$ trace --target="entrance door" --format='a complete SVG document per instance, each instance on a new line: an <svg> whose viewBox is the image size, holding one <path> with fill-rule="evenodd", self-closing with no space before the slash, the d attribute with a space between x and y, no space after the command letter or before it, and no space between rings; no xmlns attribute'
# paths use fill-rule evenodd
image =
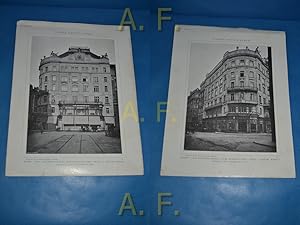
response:
<svg viewBox="0 0 300 225"><path fill-rule="evenodd" d="M256 124L251 124L251 132L256 132Z"/></svg>
<svg viewBox="0 0 300 225"><path fill-rule="evenodd" d="M238 124L238 131L241 132L247 132L247 122L245 121L239 121Z"/></svg>

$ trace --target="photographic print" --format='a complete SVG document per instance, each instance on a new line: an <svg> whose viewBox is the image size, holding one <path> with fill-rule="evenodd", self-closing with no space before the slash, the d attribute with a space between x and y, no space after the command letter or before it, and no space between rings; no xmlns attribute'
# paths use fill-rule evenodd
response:
<svg viewBox="0 0 300 225"><path fill-rule="evenodd" d="M109 153L121 153L120 131L118 107L117 85L114 49L114 41L102 39L95 40L85 39L38 37L32 37L32 44L29 103L27 153L92 154Z"/></svg>
<svg viewBox="0 0 300 225"><path fill-rule="evenodd" d="M287 60L285 33L281 31L272 31L199 26L177 25L174 29L174 35L170 79L161 168L161 176L226 177L241 177L292 178L296 176L295 171L294 156L289 98Z"/></svg>
<svg viewBox="0 0 300 225"><path fill-rule="evenodd" d="M190 53L189 88L189 94L187 97L187 110L186 117L184 150L214 151L260 152L276 152L276 144L272 85L271 56L272 47L262 46L238 46L232 45L192 43Z"/></svg>
<svg viewBox="0 0 300 225"><path fill-rule="evenodd" d="M143 175L143 167L142 150L140 137L139 122L126 114L129 109L138 116L135 81L130 32L130 28L110 25L98 25L36 21L17 21L13 76L6 160L6 176L98 176Z"/></svg>

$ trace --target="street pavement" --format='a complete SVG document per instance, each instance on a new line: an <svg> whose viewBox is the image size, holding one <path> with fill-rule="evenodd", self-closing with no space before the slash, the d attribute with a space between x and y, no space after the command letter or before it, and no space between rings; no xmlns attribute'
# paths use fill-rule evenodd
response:
<svg viewBox="0 0 300 225"><path fill-rule="evenodd" d="M185 150L190 150L213 151L226 151L249 152L276 152L276 148L275 144L272 140L271 134L261 133L238 133L206 132L196 132L192 134L187 134L185 140Z"/></svg>
<svg viewBox="0 0 300 225"><path fill-rule="evenodd" d="M113 137L109 137L105 136L104 132L76 132L54 131L49 132L43 132L42 134L39 132L33 133L28 135L27 144L27 153L46 153L69 154L76 154L81 153L81 154L116 153L121 153L121 143L120 138Z"/></svg>

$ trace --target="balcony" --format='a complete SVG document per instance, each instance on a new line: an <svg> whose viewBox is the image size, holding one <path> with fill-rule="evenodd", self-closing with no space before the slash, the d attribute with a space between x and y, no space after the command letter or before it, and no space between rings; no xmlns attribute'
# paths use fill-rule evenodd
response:
<svg viewBox="0 0 300 225"><path fill-rule="evenodd" d="M258 91L257 87L245 86L236 86L232 87L228 87L227 89L227 92L242 91L247 91L256 92Z"/></svg>
<svg viewBox="0 0 300 225"><path fill-rule="evenodd" d="M228 104L251 104L256 105L259 103L256 101L244 100L238 99L236 100L230 100L225 102Z"/></svg>
<svg viewBox="0 0 300 225"><path fill-rule="evenodd" d="M70 100L66 100L64 101L59 101L59 104L62 105L103 105L103 102L99 101L100 102L88 101L76 101Z"/></svg>
<svg viewBox="0 0 300 225"><path fill-rule="evenodd" d="M214 108L219 107L225 104L225 102L219 102L219 103L205 107L205 110L208 110Z"/></svg>

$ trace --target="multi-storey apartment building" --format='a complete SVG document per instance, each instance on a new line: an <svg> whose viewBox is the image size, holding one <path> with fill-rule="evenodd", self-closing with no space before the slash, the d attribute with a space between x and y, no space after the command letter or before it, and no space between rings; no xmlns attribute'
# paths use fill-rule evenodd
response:
<svg viewBox="0 0 300 225"><path fill-rule="evenodd" d="M204 81L199 88L197 88L191 92L189 96L188 96L186 120L186 131L202 130L203 128L203 119L204 95L204 91L203 87Z"/></svg>
<svg viewBox="0 0 300 225"><path fill-rule="evenodd" d="M40 89L36 87L34 88L31 84L30 87L28 114L28 129L29 131L34 130L43 130L47 128L47 125L48 115L51 114L51 110L49 102L49 94L48 92L43 90L38 90Z"/></svg>
<svg viewBox="0 0 300 225"><path fill-rule="evenodd" d="M270 93L269 72L267 59L262 58L258 50L251 50L246 47L245 49L238 49L225 53L221 61L213 68L211 72L207 74L202 87L204 93L203 106L203 129L210 131L239 132L271 132L270 113Z"/></svg>
<svg viewBox="0 0 300 225"><path fill-rule="evenodd" d="M72 47L66 52L59 55L52 52L49 57L45 57L41 60L39 68L40 73L39 78L39 89L49 92L49 99L51 110L47 122L48 128L56 127L62 130L76 130L92 128L93 130L100 129L104 129L107 125L115 126L115 120L113 94L112 82L111 67L107 54L99 56L91 52L89 48L85 47Z"/></svg>
<svg viewBox="0 0 300 225"><path fill-rule="evenodd" d="M202 116L200 112L201 111L200 102L200 90L201 89L197 88L196 89L192 91L188 97L187 101L187 105L186 124L186 129L187 131L198 130L199 125L202 121Z"/></svg>

